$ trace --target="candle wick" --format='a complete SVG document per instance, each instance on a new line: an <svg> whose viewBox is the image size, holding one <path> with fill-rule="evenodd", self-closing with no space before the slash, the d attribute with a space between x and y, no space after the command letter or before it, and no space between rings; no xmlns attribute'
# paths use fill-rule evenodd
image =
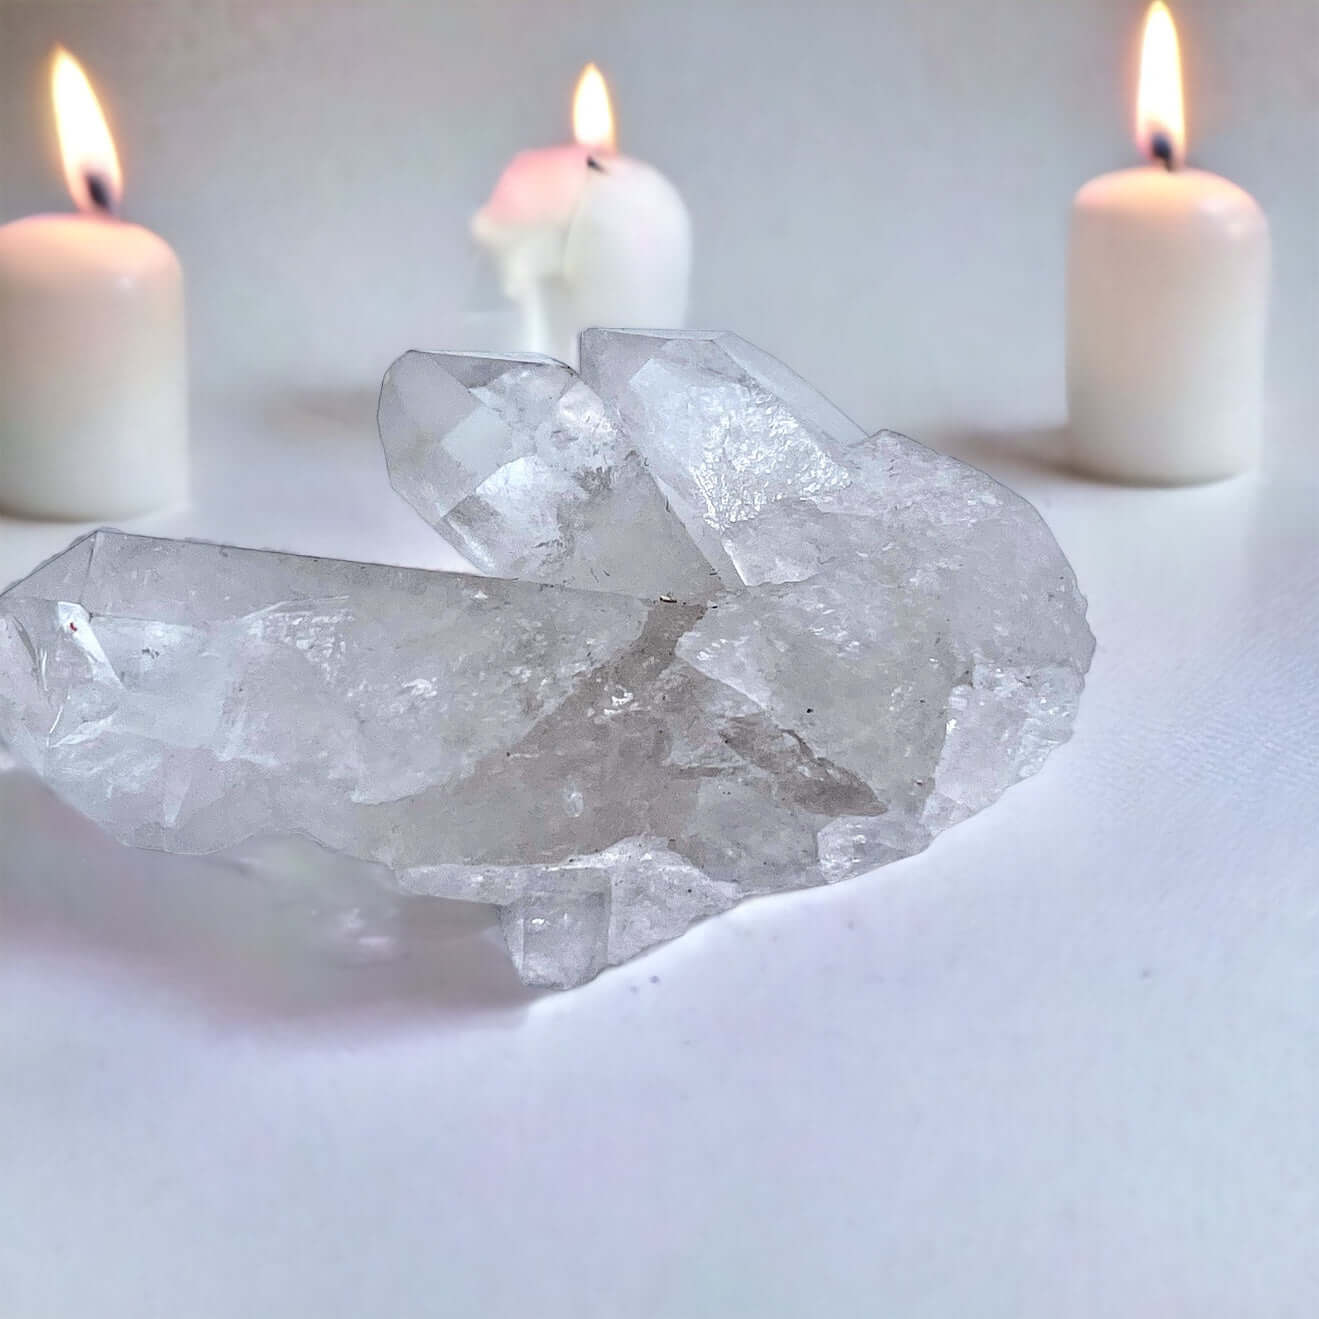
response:
<svg viewBox="0 0 1319 1319"><path fill-rule="evenodd" d="M587 168L602 172L607 172L604 167L595 157L588 155L586 159Z"/></svg>
<svg viewBox="0 0 1319 1319"><path fill-rule="evenodd" d="M84 177L90 199L97 208L107 214L114 214L113 200L110 188L105 178L100 174L88 172Z"/></svg>
<svg viewBox="0 0 1319 1319"><path fill-rule="evenodd" d="M1150 143L1150 150L1153 157L1163 163L1168 173L1175 169L1173 144L1170 135L1164 132L1157 132L1152 135Z"/></svg>

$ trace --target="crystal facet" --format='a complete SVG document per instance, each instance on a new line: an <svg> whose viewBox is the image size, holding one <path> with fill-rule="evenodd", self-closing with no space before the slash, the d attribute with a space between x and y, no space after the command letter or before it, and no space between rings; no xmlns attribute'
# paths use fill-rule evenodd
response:
<svg viewBox="0 0 1319 1319"><path fill-rule="evenodd" d="M582 338L582 377L548 359L409 353L391 368L381 393L381 431L395 487L482 570L524 580L427 572L96 532L0 596L0 742L123 842L192 853L232 847L254 837L303 834L338 852L388 866L399 891L496 904L518 973L531 984L575 985L751 895L837 880L912 853L1032 771L1068 736L1093 645L1071 570L1034 509L986 476L891 432L869 437L785 368L729 334L590 331Z"/></svg>

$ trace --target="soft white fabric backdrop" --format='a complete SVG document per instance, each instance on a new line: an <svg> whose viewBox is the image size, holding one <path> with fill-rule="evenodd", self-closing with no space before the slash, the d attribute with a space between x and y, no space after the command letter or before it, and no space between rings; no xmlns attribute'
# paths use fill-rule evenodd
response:
<svg viewBox="0 0 1319 1319"><path fill-rule="evenodd" d="M127 170L127 210L177 245L190 281L194 356L200 383L257 388L373 386L398 350L479 342L495 298L468 243L466 221L513 150L566 138L572 82L587 58L602 65L613 85L622 146L666 170L689 199L698 236L694 319L737 330L793 364L863 422L925 434L1062 415L1061 283L1067 208L1075 187L1099 171L1136 162L1131 127L1142 0L859 0L808 5L734 0L519 0L351 4L336 0L3 0L0 29L0 218L65 204L43 84L47 48L61 40L85 60L112 116ZM1274 220L1278 266L1274 400L1282 407L1314 384L1319 220L1319 9L1312 0L1185 0L1176 6L1185 51L1192 161L1231 176L1257 196Z"/></svg>

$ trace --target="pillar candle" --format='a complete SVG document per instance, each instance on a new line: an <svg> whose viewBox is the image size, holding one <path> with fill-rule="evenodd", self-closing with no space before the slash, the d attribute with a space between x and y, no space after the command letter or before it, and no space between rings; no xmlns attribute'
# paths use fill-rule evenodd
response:
<svg viewBox="0 0 1319 1319"><path fill-rule="evenodd" d="M578 333L586 327L644 328L681 327L686 317L692 247L690 215L675 187L654 167L616 152L612 116L603 80L592 64L582 74L574 104L575 144L521 152L505 169L490 198L472 220L472 233L495 259L504 293L518 304L521 319L517 349L545 353L576 366Z"/></svg>
<svg viewBox="0 0 1319 1319"><path fill-rule="evenodd" d="M1184 125L1176 32L1161 0L1150 9L1143 46L1137 132L1151 164L1103 175L1082 186L1073 203L1067 271L1067 374L1070 442L1076 466L1103 477L1132 483L1179 484L1211 480L1243 472L1255 462L1259 446L1270 249L1267 219L1250 194L1218 175L1184 167Z"/></svg>
<svg viewBox="0 0 1319 1319"><path fill-rule="evenodd" d="M172 249L154 233L116 217L121 188L117 155L89 84L74 60L58 51L53 82L66 177L81 214L33 216L0 226L0 511L36 517L87 520L125 518L187 497L186 361L182 273Z"/></svg>

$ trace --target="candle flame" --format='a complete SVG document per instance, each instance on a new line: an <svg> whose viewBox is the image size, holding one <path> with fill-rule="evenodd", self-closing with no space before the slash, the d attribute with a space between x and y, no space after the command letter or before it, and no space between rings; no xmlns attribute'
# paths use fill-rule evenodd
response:
<svg viewBox="0 0 1319 1319"><path fill-rule="evenodd" d="M87 212L116 210L121 197L122 177L115 145L95 94L81 66L66 50L57 47L52 64L51 87L64 172L69 192L80 210Z"/></svg>
<svg viewBox="0 0 1319 1319"><path fill-rule="evenodd" d="M1136 128L1138 144L1153 158L1161 158L1170 169L1184 161L1186 141L1181 68L1177 34L1171 13L1163 0L1155 0L1148 12L1145 22L1140 69Z"/></svg>
<svg viewBox="0 0 1319 1319"><path fill-rule="evenodd" d="M578 145L613 152L616 146L614 123L608 90L604 78L594 63L589 63L582 72L577 85L573 105L573 126L575 139Z"/></svg>

